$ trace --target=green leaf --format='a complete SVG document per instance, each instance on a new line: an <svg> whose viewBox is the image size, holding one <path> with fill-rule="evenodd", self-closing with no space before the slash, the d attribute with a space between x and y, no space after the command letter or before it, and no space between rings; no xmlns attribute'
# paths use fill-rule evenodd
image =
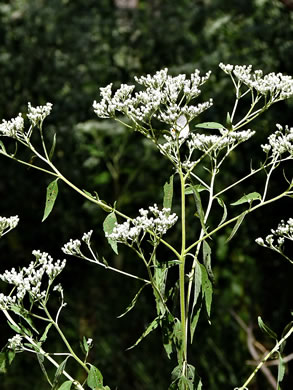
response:
<svg viewBox="0 0 293 390"><path fill-rule="evenodd" d="M139 344L145 337L158 327L159 322L160 318L160 316L158 316L151 322L141 336L131 347L127 348L127 350L129 350L133 348Z"/></svg>
<svg viewBox="0 0 293 390"><path fill-rule="evenodd" d="M194 127L198 128L209 129L217 129L224 128L226 127L221 124L216 122L206 122L198 124Z"/></svg>
<svg viewBox="0 0 293 390"><path fill-rule="evenodd" d="M170 209L172 208L173 190L173 180L174 176L172 175L171 175L168 183L168 180L164 185L164 191L163 206L164 208L168 208Z"/></svg>
<svg viewBox="0 0 293 390"><path fill-rule="evenodd" d="M0 140L0 147L5 155L6 153L7 155L6 149L3 142Z"/></svg>
<svg viewBox="0 0 293 390"><path fill-rule="evenodd" d="M87 384L90 388L94 390L103 388L103 377L99 369L92 365L90 367L90 371L88 375L87 382Z"/></svg>
<svg viewBox="0 0 293 390"><path fill-rule="evenodd" d="M56 199L58 194L58 178L57 178L49 184L47 188L46 199L45 208L43 217L42 222L48 217L52 210Z"/></svg>
<svg viewBox="0 0 293 390"><path fill-rule="evenodd" d="M195 187L192 187L195 202L197 211L197 215L200 220L202 228L206 233L206 230L204 222L204 213L201 201L200 195L198 191Z"/></svg>
<svg viewBox="0 0 293 390"><path fill-rule="evenodd" d="M231 117L228 111L227 113L226 120L227 128L228 130L232 130L233 127Z"/></svg>
<svg viewBox="0 0 293 390"><path fill-rule="evenodd" d="M278 373L277 382L277 386L278 384L277 390L281 390L280 386L279 385L282 381L284 377L285 371L285 363L280 353L278 351L279 356Z"/></svg>
<svg viewBox="0 0 293 390"><path fill-rule="evenodd" d="M275 340L277 340L278 339L277 334L266 325L263 321L259 315L258 320L258 324L261 330L268 335Z"/></svg>
<svg viewBox="0 0 293 390"><path fill-rule="evenodd" d="M30 312L25 309L16 305L11 305L11 310L16 314L23 318L31 327L38 335L39 333L35 327L34 327L32 319L30 316Z"/></svg>
<svg viewBox="0 0 293 390"><path fill-rule="evenodd" d="M202 285L202 273L200 264L197 260L194 271L194 291L193 308L196 305L200 292Z"/></svg>
<svg viewBox="0 0 293 390"><path fill-rule="evenodd" d="M66 381L57 389L60 390L70 390L73 382L69 380L67 381Z"/></svg>
<svg viewBox="0 0 293 390"><path fill-rule="evenodd" d="M15 357L16 353L12 350L11 349L7 349L4 351L0 352L0 374L4 374L7 372L7 368L12 362Z"/></svg>
<svg viewBox="0 0 293 390"><path fill-rule="evenodd" d="M196 312L192 317L190 324L191 344L193 341L194 333L197 326L197 325L201 310L201 305L197 310Z"/></svg>
<svg viewBox="0 0 293 390"><path fill-rule="evenodd" d="M53 140L50 152L49 153L49 160L52 160L52 156L53 157L56 145L56 133L54 133L53 138Z"/></svg>
<svg viewBox="0 0 293 390"><path fill-rule="evenodd" d="M261 200L261 194L260 194L257 192L254 192L250 193L241 197L238 201L231 203L232 206L239 205L247 202L250 203L255 200Z"/></svg>
<svg viewBox="0 0 293 390"><path fill-rule="evenodd" d="M105 219L103 225L104 232L110 234L112 233L114 228L117 221L117 220L116 216L114 212L111 212ZM112 238L107 238L108 242L112 248L115 253L118 254L118 249L117 242L111 239Z"/></svg>
<svg viewBox="0 0 293 390"><path fill-rule="evenodd" d="M117 318L121 318L129 312L135 305L140 294L146 285L150 284L148 283L147 283L143 285L139 290L135 296L132 300L130 304L122 314L117 317Z"/></svg>
<svg viewBox="0 0 293 390"><path fill-rule="evenodd" d="M99 200L99 206L105 211L109 213L112 212L112 207L108 205L107 204L106 202L100 199Z"/></svg>
<svg viewBox="0 0 293 390"><path fill-rule="evenodd" d="M209 245L205 239L203 242L203 262L205 266L209 276L212 281L214 280L214 276L212 271L211 262L211 249Z"/></svg>
<svg viewBox="0 0 293 390"><path fill-rule="evenodd" d="M210 316L212 299L213 288L212 290L212 284L210 280L209 279L207 271L204 265L200 264L202 273L202 293L205 300L205 304L208 316L209 318Z"/></svg>
<svg viewBox="0 0 293 390"><path fill-rule="evenodd" d="M194 192L193 188L199 192L207 190L207 188L200 184L196 184L198 185L190 186L190 185L186 187L184 193L186 194L184 195L189 195L194 193Z"/></svg>
<svg viewBox="0 0 293 390"><path fill-rule="evenodd" d="M55 373L55 374L52 386L52 390L57 390L58 382L59 384L59 379L65 369L67 361L69 358L69 356L67 356L61 363L57 369Z"/></svg>
<svg viewBox="0 0 293 390"><path fill-rule="evenodd" d="M20 327L18 326L13 325L13 324L8 321L7 322L8 324L11 329L12 329L17 333L21 334L22 332Z"/></svg>
<svg viewBox="0 0 293 390"><path fill-rule="evenodd" d="M281 339L284 338L285 335L290 331L293 326L293 321L292 321L286 325L282 333L281 338ZM280 353L282 353L284 349L286 344L286 340L280 345L279 349Z"/></svg>
<svg viewBox="0 0 293 390"><path fill-rule="evenodd" d="M226 241L227 242L229 242L234 236L239 228L245 217L247 212L245 211L242 213L241 213L237 219L235 224L230 235Z"/></svg>
<svg viewBox="0 0 293 390"><path fill-rule="evenodd" d="M54 323L49 323L46 327L44 332L39 341L42 343L46 341L48 332L51 327L53 324Z"/></svg>
<svg viewBox="0 0 293 390"><path fill-rule="evenodd" d="M226 220L227 216L227 208L224 202L221 198L217 198L217 200L219 204L223 209L223 215L221 220L218 226L222 225Z"/></svg>
<svg viewBox="0 0 293 390"><path fill-rule="evenodd" d="M50 385L51 386L52 386L52 382L51 382L46 370L46 369L43 363L44 361L44 355L39 353L37 353L37 358L40 365L42 371L45 377Z"/></svg>

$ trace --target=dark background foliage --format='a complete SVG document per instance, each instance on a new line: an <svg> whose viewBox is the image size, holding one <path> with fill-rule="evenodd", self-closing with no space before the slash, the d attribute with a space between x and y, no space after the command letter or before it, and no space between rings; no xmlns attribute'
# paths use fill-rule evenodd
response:
<svg viewBox="0 0 293 390"><path fill-rule="evenodd" d="M203 73L212 69L212 77L204 87L201 99L214 98L214 106L199 119L225 122L226 113L233 103L233 90L230 81L218 68L218 63L250 64L267 72L272 71L292 74L293 46L293 14L291 1L263 0L214 1L204 0L136 1L76 0L17 0L0 3L0 118L7 119L25 111L29 100L34 106L52 101L54 108L46 123L47 134L58 133L56 163L59 169L77 185L90 191L98 191L100 197L112 203L117 199L118 205L128 214L135 215L138 208L162 200L162 186L172 172L167 164L150 144L138 134L134 134L109 121L98 121L91 107L93 100L98 99L98 88L112 82L114 86L132 81L134 75L150 73L167 66L172 74L189 73L198 67ZM232 241L225 243L229 230L218 235L212 245L215 280L215 292L211 326L203 317L196 334L194 344L189 348L190 358L203 378L206 389L215 390L239 386L251 371L246 332L237 323L234 312L253 328L256 339L268 348L272 347L271 342L257 330L257 315L261 316L279 334L289 320L292 309L292 267L280 258L253 244L255 237L268 234L270 227L275 227L280 219L292 217L292 201L288 200L249 216ZM62 277L68 303L62 321L66 333L76 348L83 335L95 338L91 359L101 370L109 387L124 390L167 389L174 361L168 361L161 346L159 332L155 332L133 350L126 351L156 314L149 291L140 297L137 308L126 317L116 320L140 286L135 282L74 259L69 259ZM102 224L105 214L62 185L54 211L45 223L41 224L46 188L50 178L1 158L0 189L0 215L7 216L18 214L21 220L19 227L0 242L1 258L0 271L29 263L32 249L46 250L57 258L63 256L59 248L66 242L93 228L97 251L118 267L138 271L140 266L130 252L121 248L119 256L113 256L102 233ZM221 184L227 184L248 171L251 155L257 161L260 145L277 123L292 125L292 101L277 104L252 125L258 133L254 140L231 156L222 173ZM21 353L13 363L7 376L0 375L0 389L7 390L18 387L33 390L49 388L41 374L34 357ZM254 180L238 191L231 191L228 203L240 197L243 191L257 190L258 182ZM249 389L254 390L269 389L265 377L260 373ZM3 346L11 333L1 315L0 340ZM291 361L283 390L293 387ZM62 350L62 346L52 337L50 349ZM273 178L272 191L281 185L277 175ZM132 8L118 7L123 3L137 4ZM292 350L292 342L287 345L287 354Z"/></svg>

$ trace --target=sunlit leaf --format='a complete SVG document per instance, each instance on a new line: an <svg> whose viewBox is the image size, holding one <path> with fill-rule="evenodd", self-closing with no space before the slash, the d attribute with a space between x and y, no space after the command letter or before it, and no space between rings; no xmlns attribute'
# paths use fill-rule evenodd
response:
<svg viewBox="0 0 293 390"><path fill-rule="evenodd" d="M241 197L238 201L231 203L232 206L239 205L245 203L250 203L255 200L261 200L261 194L260 194L257 192L254 192L250 193Z"/></svg>
<svg viewBox="0 0 293 390"><path fill-rule="evenodd" d="M90 367L90 371L88 375L87 381L87 385L92 389L94 390L98 388L102 388L103 384L103 377L99 369L92 365Z"/></svg>
<svg viewBox="0 0 293 390"><path fill-rule="evenodd" d="M48 185L47 190L45 208L43 217L42 222L48 217L52 210L56 199L58 194L58 178L57 178Z"/></svg>
<svg viewBox="0 0 293 390"><path fill-rule="evenodd" d="M114 212L111 212L105 219L103 224L103 228L105 233L110 234L112 233L114 228L117 221L117 220L116 216ZM110 238L107 238L108 241L113 250L117 255L118 253L118 249L117 242Z"/></svg>
<svg viewBox="0 0 293 390"><path fill-rule="evenodd" d="M66 381L57 389L60 390L70 390L72 385L72 381Z"/></svg>
<svg viewBox="0 0 293 390"><path fill-rule="evenodd" d="M209 129L217 129L224 128L226 127L221 124L216 122L206 122L198 124L194 127L198 128Z"/></svg>

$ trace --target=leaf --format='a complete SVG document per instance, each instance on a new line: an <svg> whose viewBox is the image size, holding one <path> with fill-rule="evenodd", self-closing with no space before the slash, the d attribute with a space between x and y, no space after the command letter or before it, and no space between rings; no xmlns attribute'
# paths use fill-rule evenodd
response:
<svg viewBox="0 0 293 390"><path fill-rule="evenodd" d="M231 205L233 206L242 204L247 202L250 203L255 200L261 200L261 194L260 194L257 192L253 192L251 193L250 193L241 197L239 200L230 204Z"/></svg>
<svg viewBox="0 0 293 390"><path fill-rule="evenodd" d="M151 322L141 336L131 347L127 348L127 350L133 349L136 346L149 334L158 327L160 316L158 316Z"/></svg>
<svg viewBox="0 0 293 390"><path fill-rule="evenodd" d="M194 127L198 128L209 129L217 129L224 128L226 127L221 124L216 122L206 122L198 124Z"/></svg>
<svg viewBox="0 0 293 390"><path fill-rule="evenodd" d="M1 148L3 153L6 154L7 154L6 149L3 142L0 140L0 148Z"/></svg>
<svg viewBox="0 0 293 390"><path fill-rule="evenodd" d="M285 371L285 363L280 353L278 351L279 357L278 372L277 383L278 387L276 388L279 390L281 390L279 383L281 383L284 377Z"/></svg>
<svg viewBox="0 0 293 390"><path fill-rule="evenodd" d="M139 290L135 296L132 300L130 304L122 314L117 317L117 318L121 318L129 312L135 305L140 294L146 285L148 285L148 283L145 283Z"/></svg>
<svg viewBox="0 0 293 390"><path fill-rule="evenodd" d="M109 213L112 212L112 207L108 205L107 204L106 202L100 199L98 199L99 201L99 206L105 211Z"/></svg>
<svg viewBox="0 0 293 390"><path fill-rule="evenodd" d="M1 352L0 353L0 373L4 374L7 372L7 368L12 362L16 354L13 350L9 349L6 350Z"/></svg>
<svg viewBox="0 0 293 390"><path fill-rule="evenodd" d="M30 312L25 309L16 305L11 305L11 310L18 315L24 319L31 327L37 334L39 333L35 327L34 327L32 319L30 316Z"/></svg>
<svg viewBox="0 0 293 390"><path fill-rule="evenodd" d="M42 222L48 217L52 210L56 199L58 194L58 178L57 178L48 185L47 190L45 208L43 217Z"/></svg>
<svg viewBox="0 0 293 390"><path fill-rule="evenodd" d="M94 390L97 389L102 389L103 387L103 377L99 369L92 365L90 367L90 371L88 375L87 382L87 384L90 388Z"/></svg>
<svg viewBox="0 0 293 390"><path fill-rule="evenodd" d="M211 262L211 249L209 245L205 239L203 242L203 262L205 266L209 276L213 282L214 279L214 276L212 271Z"/></svg>
<svg viewBox="0 0 293 390"><path fill-rule="evenodd" d="M197 212L197 216L199 217L201 224L202 227L205 232L206 232L206 229L204 223L204 212L202 206L200 195L198 191L195 187L192 187L193 192L196 206Z"/></svg>
<svg viewBox="0 0 293 390"><path fill-rule="evenodd" d="M54 154L56 143L56 133L54 133L53 138L53 140L50 152L49 153L49 160L52 160L52 158Z"/></svg>
<svg viewBox="0 0 293 390"><path fill-rule="evenodd" d="M46 327L44 332L39 341L42 343L46 341L48 332L51 327L53 324L54 323L49 323Z"/></svg>
<svg viewBox="0 0 293 390"><path fill-rule="evenodd" d="M232 122L229 112L227 112L226 121L227 125L227 129L230 130L234 129L233 128Z"/></svg>
<svg viewBox="0 0 293 390"><path fill-rule="evenodd" d="M229 242L233 237L236 233L237 231L244 219L246 214L246 211L242 212L244 213L241 213L237 219L235 224L230 235L226 241L227 242Z"/></svg>
<svg viewBox="0 0 293 390"><path fill-rule="evenodd" d="M194 291L193 308L196 305L200 292L202 285L202 273L200 264L197 260L195 267L194 274Z"/></svg>
<svg viewBox="0 0 293 390"><path fill-rule="evenodd" d="M223 215L221 220L218 226L222 225L226 220L227 216L227 208L224 202L221 198L217 198L217 200L219 204L223 209Z"/></svg>
<svg viewBox="0 0 293 390"><path fill-rule="evenodd" d="M7 322L11 329L12 329L17 333L21 334L21 328L18 326L13 325L11 322L7 321Z"/></svg>
<svg viewBox="0 0 293 390"><path fill-rule="evenodd" d="M168 208L170 209L172 208L173 190L173 180L174 176L172 175L171 175L168 183L168 180L164 185L164 191L163 206L164 208Z"/></svg>
<svg viewBox="0 0 293 390"><path fill-rule="evenodd" d="M206 269L204 265L200 264L202 273L202 294L205 300L205 304L208 316L209 318L210 316L212 299L213 288L212 290L212 284L208 277L208 274Z"/></svg>
<svg viewBox="0 0 293 390"><path fill-rule="evenodd" d="M193 341L194 333L197 325L201 310L201 305L196 312L192 317L190 324L191 344Z"/></svg>
<svg viewBox="0 0 293 390"><path fill-rule="evenodd" d="M69 380L67 381L66 381L57 389L60 390L70 390L73 382Z"/></svg>
<svg viewBox="0 0 293 390"><path fill-rule="evenodd" d="M186 187L184 193L186 194L184 195L189 195L194 193L193 187L194 188L199 192L206 190L207 190L207 188L200 184L196 184L198 185L190 186L190 185Z"/></svg>
<svg viewBox="0 0 293 390"><path fill-rule="evenodd" d="M44 355L39 353L37 353L37 358L40 365L42 371L47 380L50 385L51 386L52 386L52 382L50 380L45 367L43 363L44 361Z"/></svg>
<svg viewBox="0 0 293 390"><path fill-rule="evenodd" d="M67 356L61 363L57 369L55 373L55 374L52 386L52 390L57 390L57 386L58 386L59 379L65 369L67 361L69 358L69 356Z"/></svg>
<svg viewBox="0 0 293 390"><path fill-rule="evenodd" d="M286 325L282 333L281 338L281 339L285 337L286 334L290 331L293 326L293 321L292 321ZM280 345L279 349L280 353L282 353L285 347L286 343L286 341L285 341Z"/></svg>
<svg viewBox="0 0 293 390"><path fill-rule="evenodd" d="M117 220L116 216L114 212L111 212L105 219L103 224L103 228L105 233L110 234L112 233L117 221ZM117 242L110 238L107 238L108 242L112 248L115 253L118 254L118 249Z"/></svg>
<svg viewBox="0 0 293 390"><path fill-rule="evenodd" d="M268 335L275 340L277 340L278 339L277 334L266 325L263 321L259 315L258 320L258 324L261 330Z"/></svg>

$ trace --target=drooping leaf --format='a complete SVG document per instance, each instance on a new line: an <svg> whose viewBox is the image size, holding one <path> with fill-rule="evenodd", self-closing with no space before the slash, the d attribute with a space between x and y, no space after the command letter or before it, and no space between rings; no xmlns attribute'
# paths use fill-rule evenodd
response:
<svg viewBox="0 0 293 390"><path fill-rule="evenodd" d="M18 326L16 326L9 321L7 321L8 324L10 328L16 332L17 333L21 334L21 328Z"/></svg>
<svg viewBox="0 0 293 390"><path fill-rule="evenodd" d="M117 221L117 220L116 216L114 212L111 212L105 219L103 224L103 228L105 233L110 234L112 233L114 228ZM108 242L112 248L115 253L118 254L118 249L117 242L110 238L107 238Z"/></svg>
<svg viewBox="0 0 293 390"><path fill-rule="evenodd" d="M69 357L68 355L61 363L57 369L55 373L55 374L52 386L52 390L57 390L59 382L59 380L62 374L65 369L67 361Z"/></svg>
<svg viewBox="0 0 293 390"><path fill-rule="evenodd" d="M280 385L284 377L285 371L285 363L280 352L278 352L279 358L278 370L277 385L277 390L281 390Z"/></svg>
<svg viewBox="0 0 293 390"><path fill-rule="evenodd" d="M65 381L58 389L59 390L70 390L72 385L72 381L68 380L69 381Z"/></svg>
<svg viewBox="0 0 293 390"><path fill-rule="evenodd" d="M135 305L140 294L144 288L144 287L148 285L148 283L145 283L139 290L129 305L123 313L116 318L121 318L129 312Z"/></svg>
<svg viewBox="0 0 293 390"><path fill-rule="evenodd" d="M35 328L31 317L29 311L28 312L25 308L17 306L18 305L11 305L11 310L16 314L23 318L31 327L37 334L39 333L36 328Z"/></svg>
<svg viewBox="0 0 293 390"><path fill-rule="evenodd" d="M282 340L286 334L290 331L293 326L293 321L292 321L286 325L282 333L281 338ZM282 354L285 347L286 343L286 339L280 346L279 348L280 354L281 352Z"/></svg>
<svg viewBox="0 0 293 390"><path fill-rule="evenodd" d="M88 375L87 382L87 384L92 390L101 389L103 388L103 377L99 369L96 367L92 365L90 367L90 371Z"/></svg>
<svg viewBox="0 0 293 390"><path fill-rule="evenodd" d="M52 385L52 383L48 375L45 367L43 363L44 361L44 355L39 353L37 353L37 358L42 371L45 377L50 385L51 387Z"/></svg>
<svg viewBox="0 0 293 390"><path fill-rule="evenodd" d="M202 278L202 292L205 302L206 309L207 311L208 317L210 317L211 307L212 300L212 296L213 290L211 281L209 279L207 271L204 265L201 264Z"/></svg>
<svg viewBox="0 0 293 390"><path fill-rule="evenodd" d="M0 353L0 374L5 374L7 371L8 366L11 365L12 362L16 354L13 350L9 349L6 349L1 352Z"/></svg>
<svg viewBox="0 0 293 390"><path fill-rule="evenodd" d="M40 339L41 344L42 343L46 341L48 332L51 327L53 324L54 323L49 323L46 327L44 332Z"/></svg>
<svg viewBox="0 0 293 390"><path fill-rule="evenodd" d="M172 208L173 190L173 175L171 175L168 183L168 180L164 185L164 190L163 207L165 208L167 208L171 209Z"/></svg>
<svg viewBox="0 0 293 390"><path fill-rule="evenodd" d="M277 334L264 323L260 316L258 316L258 324L261 330L275 340L277 340L278 339Z"/></svg>
<svg viewBox="0 0 293 390"><path fill-rule="evenodd" d="M0 147L3 153L6 154L7 154L6 149L3 142L0 140Z"/></svg>
<svg viewBox="0 0 293 390"><path fill-rule="evenodd" d="M194 272L194 290L193 305L193 309L196 304L199 296L202 284L202 273L200 264L197 260L196 262Z"/></svg>
<svg viewBox="0 0 293 390"><path fill-rule="evenodd" d="M218 226L222 225L226 220L227 216L227 208L224 202L221 198L217 198L217 200L219 204L223 209L223 215L221 220Z"/></svg>
<svg viewBox="0 0 293 390"><path fill-rule="evenodd" d="M52 210L56 199L58 194L58 178L57 178L49 184L47 188L46 199L45 208L43 217L42 222L48 217Z"/></svg>
<svg viewBox="0 0 293 390"><path fill-rule="evenodd" d="M190 330L191 340L191 344L193 341L194 333L197 326L197 325L201 310L201 306L199 306L199 307L193 316L192 316L190 324Z"/></svg>
<svg viewBox="0 0 293 390"><path fill-rule="evenodd" d="M127 348L127 350L129 350L133 348L139 344L145 337L158 327L159 322L160 318L158 315L152 322L151 322L143 333L140 337L131 347Z"/></svg>
<svg viewBox="0 0 293 390"><path fill-rule="evenodd" d="M217 129L224 128L226 127L221 124L216 122L205 122L198 124L195 126L196 128L211 129Z"/></svg>
<svg viewBox="0 0 293 390"><path fill-rule="evenodd" d="M246 202L250 203L255 200L261 200L261 194L260 194L257 192L253 192L251 193L250 193L241 197L240 199L235 202L231 203L232 206L241 205L239 204L248 203Z"/></svg>
<svg viewBox="0 0 293 390"><path fill-rule="evenodd" d="M206 230L204 222L204 213L201 201L201 199L200 195L198 191L195 187L192 187L195 202L197 211L197 215L200 220L202 228L206 233Z"/></svg>
<svg viewBox="0 0 293 390"><path fill-rule="evenodd" d="M56 133L54 133L53 138L52 144L49 154L49 160L52 160L52 156L53 157L56 145Z"/></svg>
<svg viewBox="0 0 293 390"><path fill-rule="evenodd" d="M205 239L203 242L203 262L205 266L209 276L213 282L214 279L214 276L212 271L211 262L211 249L209 245Z"/></svg>
<svg viewBox="0 0 293 390"><path fill-rule="evenodd" d="M229 242L234 236L239 228L245 217L247 212L245 211L242 213L241 213L237 219L235 224L230 234L230 235L226 241L227 242Z"/></svg>

